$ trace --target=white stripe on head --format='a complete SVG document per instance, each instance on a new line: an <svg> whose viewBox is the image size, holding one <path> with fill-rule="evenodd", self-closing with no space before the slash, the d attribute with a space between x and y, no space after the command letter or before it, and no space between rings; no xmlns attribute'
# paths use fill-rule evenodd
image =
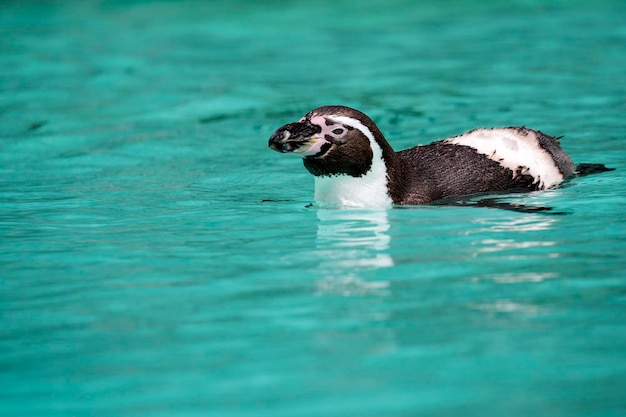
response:
<svg viewBox="0 0 626 417"><path fill-rule="evenodd" d="M320 201L358 207L388 207L392 205L392 201L388 191L387 169L383 157L382 149L375 139L371 131L358 120L351 117L350 116L325 116L329 119L357 129L368 139L373 155L370 170L364 175L360 177L353 177L349 175L321 176L315 176L315 200Z"/></svg>
<svg viewBox="0 0 626 417"><path fill-rule="evenodd" d="M478 129L459 136L446 139L444 143L467 146L472 148L503 166L512 170L515 176L519 168L524 173L532 176L540 189L551 188L562 182L564 177L558 168L551 154L540 146L536 132L527 129L527 134L523 134L514 129L502 128L494 129Z"/></svg>

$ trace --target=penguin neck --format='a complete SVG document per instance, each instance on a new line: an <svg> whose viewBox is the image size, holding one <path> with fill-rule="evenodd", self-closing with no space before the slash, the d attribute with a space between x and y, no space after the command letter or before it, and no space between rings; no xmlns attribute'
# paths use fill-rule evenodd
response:
<svg viewBox="0 0 626 417"><path fill-rule="evenodd" d="M368 138L372 154L372 162L368 171L363 175L357 177L346 174L315 176L315 201L354 207L386 208L399 201L401 186L398 180L400 173L400 163L397 156L382 134L375 125L367 127L353 122L352 126L358 128Z"/></svg>
<svg viewBox="0 0 626 417"><path fill-rule="evenodd" d="M371 135L366 134L371 142L375 143L380 148L382 155L382 159L386 167L387 188L389 196L394 204L401 203L404 188L402 180L402 167L400 159L376 124L370 119L366 117L365 124Z"/></svg>
<svg viewBox="0 0 626 417"><path fill-rule="evenodd" d="M386 167L386 174L388 194L395 205L401 203L402 195L404 188L401 180L402 174L401 162L396 153L383 136L382 133L378 132L377 142L381 148L382 154L382 159Z"/></svg>

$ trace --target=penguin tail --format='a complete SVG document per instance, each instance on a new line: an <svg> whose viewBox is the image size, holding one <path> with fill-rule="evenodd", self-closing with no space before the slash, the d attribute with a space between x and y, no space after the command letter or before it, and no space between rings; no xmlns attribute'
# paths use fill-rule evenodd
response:
<svg viewBox="0 0 626 417"><path fill-rule="evenodd" d="M575 175L579 176L583 176L600 173L615 170L615 168L611 168L607 167L603 164L589 163L582 163L576 165L575 170Z"/></svg>

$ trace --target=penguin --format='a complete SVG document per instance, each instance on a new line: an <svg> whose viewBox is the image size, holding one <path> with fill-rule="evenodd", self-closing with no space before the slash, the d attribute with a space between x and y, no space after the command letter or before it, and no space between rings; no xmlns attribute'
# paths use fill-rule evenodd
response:
<svg viewBox="0 0 626 417"><path fill-rule="evenodd" d="M551 189L577 174L578 169L583 174L612 170L600 164L581 164L577 166L559 144L560 139L526 127L478 128L463 134L396 152L387 141L377 125L363 112L349 107L335 105L316 108L296 122L283 125L270 136L269 148L282 153L291 153L301 156L305 167L315 178L315 201L353 207L390 207L394 205L419 205L474 195Z"/></svg>

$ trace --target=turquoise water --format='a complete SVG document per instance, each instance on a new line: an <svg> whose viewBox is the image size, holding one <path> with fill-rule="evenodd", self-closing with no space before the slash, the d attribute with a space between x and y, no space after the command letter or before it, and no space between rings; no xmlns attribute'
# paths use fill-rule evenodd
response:
<svg viewBox="0 0 626 417"><path fill-rule="evenodd" d="M0 9L0 414L13 416L626 416L626 215L626 5L621 1L412 2L379 0L298 2L88 1L4 1ZM297 159L268 150L266 141L276 128L325 103L355 106L374 118L397 150L483 126L526 125L558 136L576 162L602 162L617 170L576 180L561 189L508 197L502 200L531 207L551 207L553 212L523 213L489 208L432 206L384 210L330 210L312 206L313 180Z"/></svg>

